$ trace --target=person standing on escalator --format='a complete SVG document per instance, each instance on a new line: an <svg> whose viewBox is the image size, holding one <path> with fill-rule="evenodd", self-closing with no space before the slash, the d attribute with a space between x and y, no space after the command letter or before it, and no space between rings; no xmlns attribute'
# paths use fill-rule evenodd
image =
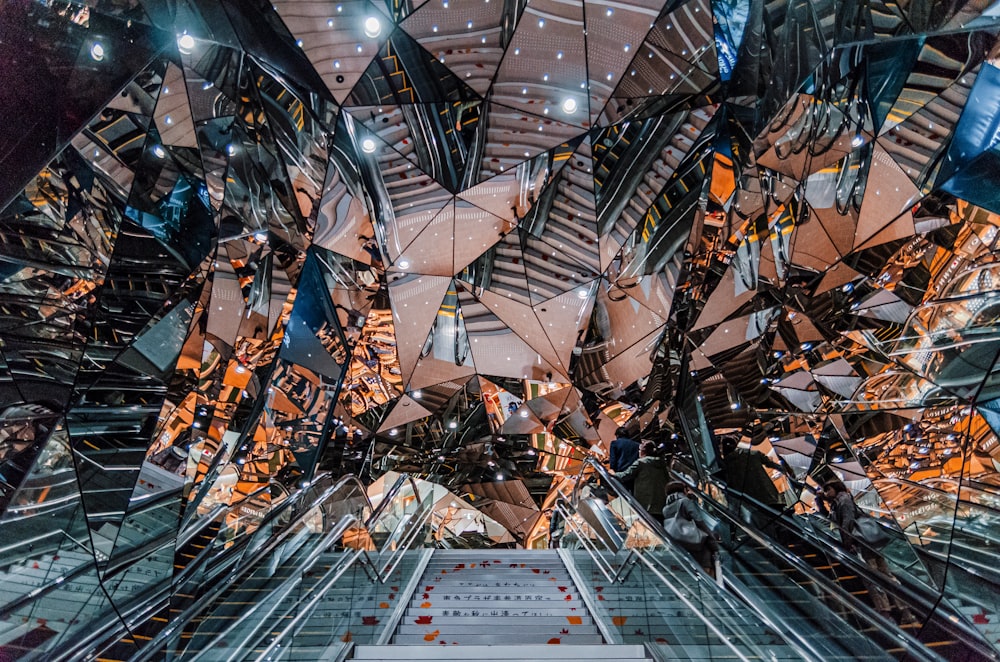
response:
<svg viewBox="0 0 1000 662"><path fill-rule="evenodd" d="M612 472L622 483L626 484L630 481L634 483L633 494L640 505L658 522L662 524L662 510L665 503L665 490L668 475L666 462L663 458L654 454L656 447L655 442L647 440L640 445L638 459L621 473Z"/></svg>
<svg viewBox="0 0 1000 662"><path fill-rule="evenodd" d="M629 437L625 427L619 427L616 432L616 438L611 442L610 446L609 467L615 474L623 472L636 462L639 456L639 443ZM622 481L626 489L632 492L634 487L631 481L627 483Z"/></svg>
<svg viewBox="0 0 1000 662"><path fill-rule="evenodd" d="M680 546L687 550L707 573L716 579L716 562L720 548L718 532L713 531L705 520L704 514L697 502L692 498L688 487L682 481L672 481L665 488L665 505L662 512L667 536ZM686 533L681 533L686 526L673 526L673 519L679 523L688 521ZM674 535L681 534L686 537L677 538L671 535L672 531Z"/></svg>
<svg viewBox="0 0 1000 662"><path fill-rule="evenodd" d="M882 554L877 550L862 543L854 535L859 515L859 509L846 485L838 479L825 481L822 491L816 495L816 502L819 513L834 523L839 530L843 547L851 554L860 555L870 569L883 574L893 582L898 583ZM869 591L873 605L878 612L888 619L893 620L890 599L882 588L870 582L863 580ZM901 622L906 623L914 622L915 618L907 605L896 600Z"/></svg>

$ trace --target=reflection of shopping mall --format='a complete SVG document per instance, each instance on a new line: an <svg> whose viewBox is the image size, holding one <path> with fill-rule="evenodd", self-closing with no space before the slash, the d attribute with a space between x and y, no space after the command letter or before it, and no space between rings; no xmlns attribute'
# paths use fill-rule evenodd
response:
<svg viewBox="0 0 1000 662"><path fill-rule="evenodd" d="M1000 660L1000 2L765 0L9 0L0 18L0 502L0 660L959 660ZM608 465L618 433L645 443L628 491ZM674 483L664 514L639 495Z"/></svg>

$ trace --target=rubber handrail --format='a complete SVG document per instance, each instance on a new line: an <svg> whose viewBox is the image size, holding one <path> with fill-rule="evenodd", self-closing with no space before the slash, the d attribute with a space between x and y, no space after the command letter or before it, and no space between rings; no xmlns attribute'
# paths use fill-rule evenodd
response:
<svg viewBox="0 0 1000 662"><path fill-rule="evenodd" d="M760 542L781 556L782 560L806 575L829 592L839 602L847 600L844 604L855 611L860 611L882 631L883 635L895 640L916 658L930 662L942 659L935 655L919 641L907 633L899 629L875 611L846 594L842 589L834 585L795 555L781 551L720 507L715 508L729 522L755 538L759 538ZM642 518L644 522L665 539L666 535L661 525L650 517L630 493L594 458L588 456L583 463L592 467L615 491L619 498L625 498L629 504ZM713 504L718 505L711 498L695 490L701 496ZM754 601L748 604L756 613L759 605ZM782 631L796 633L795 628L786 628ZM674 478L683 479L684 477L671 472ZM769 619L769 615L761 613L760 618ZM689 481L683 481L689 486Z"/></svg>
<svg viewBox="0 0 1000 662"><path fill-rule="evenodd" d="M880 629L898 630L899 634L891 633L893 637L904 637L915 645L917 651L925 654L934 654L926 646L877 612L855 598L821 574L796 555L782 548L731 514L710 496L692 486L689 481L683 481L703 499L713 505L714 513L762 545L830 594L835 600L857 612L861 612L867 619L880 625ZM932 603L911 586L893 582L887 578L872 572L868 566L833 543L804 528L792 525L775 511L750 496L731 489L733 493L739 494L740 498L766 512L773 513L772 522L792 531L808 542L818 547L825 553L857 575L897 597L901 597L910 605L919 604L931 614L939 607L937 595ZM947 618L934 619L936 624L989 658L996 658L996 651L984 648L978 642L980 634L964 627L964 623ZM673 474L677 479L684 480L683 476ZM942 659L936 656L923 659Z"/></svg>

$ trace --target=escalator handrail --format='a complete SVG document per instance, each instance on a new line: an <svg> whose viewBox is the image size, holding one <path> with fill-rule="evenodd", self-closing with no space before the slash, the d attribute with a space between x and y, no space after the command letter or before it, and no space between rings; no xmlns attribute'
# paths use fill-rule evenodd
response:
<svg viewBox="0 0 1000 662"><path fill-rule="evenodd" d="M732 488L727 488L729 492L739 496L741 500L762 511L774 515L770 520L815 546L857 575L885 591L903 599L909 606L915 606L929 614L939 613L942 617L934 619L935 624L966 643L979 642L982 638L980 633L967 627L960 615L949 612L941 600L942 596L923 586L910 583L895 582L880 573L873 572L862 560L846 551L830 538L818 534L783 517L775 510L751 496ZM703 499L713 504L717 513L757 539L762 537L732 515L712 497L697 489L684 476L674 473L674 477L685 482ZM976 645L977 651L988 657L996 657L996 651ZM781 552L784 561L801 560L793 554ZM812 579L828 580L818 573L805 573ZM773 544L765 539L764 544ZM806 563L802 562L807 567L812 568Z"/></svg>
<svg viewBox="0 0 1000 662"><path fill-rule="evenodd" d="M343 536L348 529L362 522L354 514L345 514L332 529L323 536L319 543L311 550L297 570L272 591L268 597L277 596L275 607L283 601L301 582L304 576L311 571L323 552ZM239 618L231 623L220 632L216 633L203 647L189 658L193 662L201 659L206 655L217 653L216 645L225 640L231 632L248 618L252 618L262 607L266 603L262 600L257 602L241 613ZM359 552L344 565L344 569L350 566L357 557ZM241 646L236 652L244 652ZM269 614L260 620L264 622ZM231 654L226 660L233 659Z"/></svg>
<svg viewBox="0 0 1000 662"><path fill-rule="evenodd" d="M123 609L114 608L103 623L94 625L87 635L77 640L66 650L61 650L56 659L71 660L91 646L98 643L104 638L115 636L127 630L126 620L154 610L165 592L169 592L170 587L183 583L191 573L211 551L212 547L207 545L204 549L200 550L176 576L162 582L157 586L151 587L152 593L142 595L139 599ZM170 545L181 546L181 540L185 544L214 522L226 512L241 505L236 503L230 506L219 504L194 524L181 533L177 538L169 537L164 541L157 541L155 547L148 552L151 554ZM122 571L123 567L114 569L102 579L102 583L112 575ZM139 559L131 559L130 564L138 563ZM263 488L250 494L263 491Z"/></svg>
<svg viewBox="0 0 1000 662"><path fill-rule="evenodd" d="M284 541L300 520L352 479L358 480L350 474L325 490L302 509L299 517L289 521L284 530L255 552L247 562L230 571L230 576L224 580L217 579L209 584L213 587L195 601L158 633L131 659L136 662L150 659L176 631L178 626L183 627L207 604L228 588L231 583L254 567L259 561ZM127 611L113 612L107 621L86 637L63 650L53 659L67 661L81 659L90 647L101 641L124 633L127 629L125 623L128 618L143 612L154 612L163 599L169 596L173 588L184 583L195 567L214 550L213 545L206 545L177 577L163 583L150 595ZM285 511L289 503L297 503L309 489L304 487L267 514L255 532L264 530L266 524ZM240 548L244 547L253 534L242 538ZM228 508L235 508L242 504L242 500ZM309 485L316 483L315 478Z"/></svg>
<svg viewBox="0 0 1000 662"><path fill-rule="evenodd" d="M921 642L821 574L798 556L785 549L736 518L710 496L691 485L690 479L671 471L675 478L684 482L702 499L714 505L714 515L723 518L730 526L734 526L761 545L765 546L784 562L808 578L844 607L864 615L866 619L878 625L884 635L897 639L906 647L908 653L928 661L941 659ZM807 541L820 547L837 561L864 579L898 595L903 585L892 583L886 578L877 576L859 560L827 540L823 540L810 532L794 527ZM740 494L746 500L751 501L770 512L778 512L751 498ZM787 522L776 518L775 521L792 528Z"/></svg>
<svg viewBox="0 0 1000 662"><path fill-rule="evenodd" d="M933 655L922 643L897 627L875 611L858 601L815 571L811 566L789 552L776 550L785 561L808 576L833 594L839 602L855 610L861 610L872 622L876 623L885 636L897 639L911 653L917 652L915 658L928 662L939 661L939 657ZM620 497L626 499L630 506L642 516L644 523L664 538L667 539L662 527L642 508L631 494L593 457L586 457L583 464L590 466L613 487ZM750 530L721 507L716 507L729 522L737 526L756 539L760 539L759 534ZM771 615L760 610L759 600L747 601L739 597L765 622L771 622ZM682 481L690 487L690 480L668 468L672 478ZM782 625L779 631L797 636L798 629ZM703 498L717 506L716 502L699 491L694 490ZM762 544L770 544L762 539Z"/></svg>
<svg viewBox="0 0 1000 662"><path fill-rule="evenodd" d="M624 499L635 513L639 515L645 525L664 541L669 540L661 524L650 516L630 492L593 457L586 457L583 465L589 465L614 491L618 498ZM759 601L747 600L741 595L737 595L742 604L748 605L753 613L776 632L791 634L792 641L786 640L789 645L805 658L809 659L809 653L814 653L813 648L805 638L801 637L796 628L789 627L784 623L775 624L775 616L768 610L762 610ZM681 591L676 588L675 584L662 575L660 568L641 552L633 555L651 569L663 583L675 593L695 614L715 631L715 627L710 624L706 616L683 596ZM686 553L678 553L673 556L686 571L698 579L700 569L692 557ZM580 480L573 491L574 501L578 501ZM724 601L730 600L728 593L722 592L718 597ZM719 635L721 639L728 644L728 639ZM818 655L813 659L822 659ZM588 548L588 553L593 554Z"/></svg>
<svg viewBox="0 0 1000 662"><path fill-rule="evenodd" d="M659 579L661 584L673 592L698 619L726 646L741 660L749 662L748 658L736 647L731 638L723 634L718 625L710 618L679 589L676 583L663 574L662 568L636 549L631 549L628 557L623 565L627 564L633 559L638 559ZM584 459L584 465L589 464L613 490L618 498L624 499L631 508L653 532L664 541L668 540L662 526L651 517L617 479L610 475L604 467L591 456ZM757 603L749 602L754 614L775 631L780 633L794 631L792 627L775 627L770 616L760 613ZM693 569L694 561L688 554L675 554L680 566L687 566L686 569L696 580L700 579L697 572ZM579 488L581 480L574 489L572 502L561 499L556 503L569 505L576 513L579 500ZM821 660L820 656L811 657L805 653L812 648L802 649L797 642L788 642L804 659ZM603 570L604 560L598 558L588 545L584 544L585 549L607 578L607 572ZM730 625L726 628L736 637L740 637L739 630ZM720 591L719 598L724 602L730 599L728 595ZM616 579L623 573L619 570L614 577ZM612 551L619 552L622 548Z"/></svg>
<svg viewBox="0 0 1000 662"><path fill-rule="evenodd" d="M415 481L406 474L402 474L385 494L377 509L370 509L371 501L366 498L370 514L364 521L353 515L347 513L337 524L304 559L295 574L291 575L269 593L269 597L278 596L274 603L276 608L301 582L303 576L311 570L324 551L343 536L346 531L354 525L362 525L369 533L388 506L384 505L392 501L409 481L416 491ZM205 655L216 650L216 644L226 639L230 632L255 614L261 607L264 601L259 601L221 632L218 633L193 656L192 662L199 660ZM362 550L358 550L347 561L327 571L319 581L321 583L327 581L331 573L336 573L331 581L335 581L344 572L363 554L368 555ZM312 599L274 639L266 650L271 651L287 633L288 629L298 623L314 602ZM230 661L234 655L244 651L242 646L225 658ZM384 581L380 569L376 567L376 579ZM351 476L360 488L365 487L355 477ZM418 506L423 503L417 494ZM253 630L250 636L254 636L258 630ZM325 591L320 591L317 596L321 597Z"/></svg>
<svg viewBox="0 0 1000 662"><path fill-rule="evenodd" d="M295 617L288 621L282 629L262 652L256 656L255 661L260 662L271 659L270 656L286 637L295 635L304 619L312 615L314 607L324 596L326 592L360 555L360 553L352 558L349 562L338 568L329 570L324 575L316 584L322 588L312 591L313 595L308 600L299 610ZM412 533L404 537L404 544L399 545L397 559L390 567L383 567L383 574L376 569L377 580L383 583L389 578L402 559L402 555L407 549L412 540ZM411 531L419 532L434 511L428 507L421 520L411 524ZM371 527L374 523L374 519L370 519L366 526ZM423 506L423 501L418 499L418 506ZM416 489L415 481L409 480ZM407 522L401 521L399 527Z"/></svg>
<svg viewBox="0 0 1000 662"><path fill-rule="evenodd" d="M123 609L113 609L104 622L97 625L84 637L76 641L67 650L61 650L57 660L72 660L83 654L87 649L111 637L117 637L128 630L127 619L133 622L142 622L144 614L155 613L161 603L169 594L173 588L186 582L194 571L201 566L214 550L213 545L206 545L185 566L178 574L151 588L151 593L145 594L138 600ZM269 489L269 485L265 485L249 493L237 503L229 505L219 504L205 515L201 516L195 524L187 527L176 539L170 538L162 545L158 545L154 551L172 544L177 544L178 548L191 540L227 512L240 507L245 501ZM261 527L271 519L270 514L262 520ZM240 548L244 546L245 537L241 542ZM276 511L283 512L280 506Z"/></svg>

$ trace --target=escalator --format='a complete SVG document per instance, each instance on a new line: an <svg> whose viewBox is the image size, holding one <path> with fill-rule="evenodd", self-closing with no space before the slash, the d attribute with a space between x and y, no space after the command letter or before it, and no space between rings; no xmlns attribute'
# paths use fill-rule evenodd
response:
<svg viewBox="0 0 1000 662"><path fill-rule="evenodd" d="M919 633L886 619L864 602L872 573L859 559L837 558L842 568L802 548L794 553L786 546L731 517L704 495L699 496L709 515L717 520L725 551L718 581L712 581L687 553L669 542L659 524L653 521L598 463L587 459L577 490L560 504L569 525L561 544L586 550L576 553L578 567L603 566L603 596L610 587L645 603L670 605L669 595L660 588L666 586L714 618L725 613L745 645L754 644L768 658L767 647L785 645L806 659L841 660L868 659L953 660L979 660L977 647L953 636L952 632L939 633L923 622ZM681 633L669 634L669 608L658 609L659 616L646 615L647 622L638 626L611 613L612 622L619 623L623 640L653 636L654 643L661 638L670 643L692 640ZM586 487L589 475L597 478L611 494L604 507L594 508ZM627 577L637 569L646 577L629 589ZM836 573L836 580L823 574L823 567ZM896 585L893 597L906 591ZM803 559L803 555L815 561L815 568ZM682 659L684 650L669 653ZM649 576L663 577L659 583ZM786 640L780 645L775 635Z"/></svg>
<svg viewBox="0 0 1000 662"><path fill-rule="evenodd" d="M756 595L777 597L773 603L783 611L804 610L810 602L823 606L855 630L876 641L893 656L903 658L911 654L905 646L895 645L894 641L915 641L935 655L948 660L997 660L995 651L950 602L928 587L919 574L918 565L906 540L897 539L878 554L886 560L891 574L878 571L861 558L844 550L836 531L824 518L801 514L789 517L735 490L729 490L729 500L741 505L741 517L735 517L712 496L698 491L699 501L708 514L719 522L727 552L727 579L744 586Z"/></svg>

